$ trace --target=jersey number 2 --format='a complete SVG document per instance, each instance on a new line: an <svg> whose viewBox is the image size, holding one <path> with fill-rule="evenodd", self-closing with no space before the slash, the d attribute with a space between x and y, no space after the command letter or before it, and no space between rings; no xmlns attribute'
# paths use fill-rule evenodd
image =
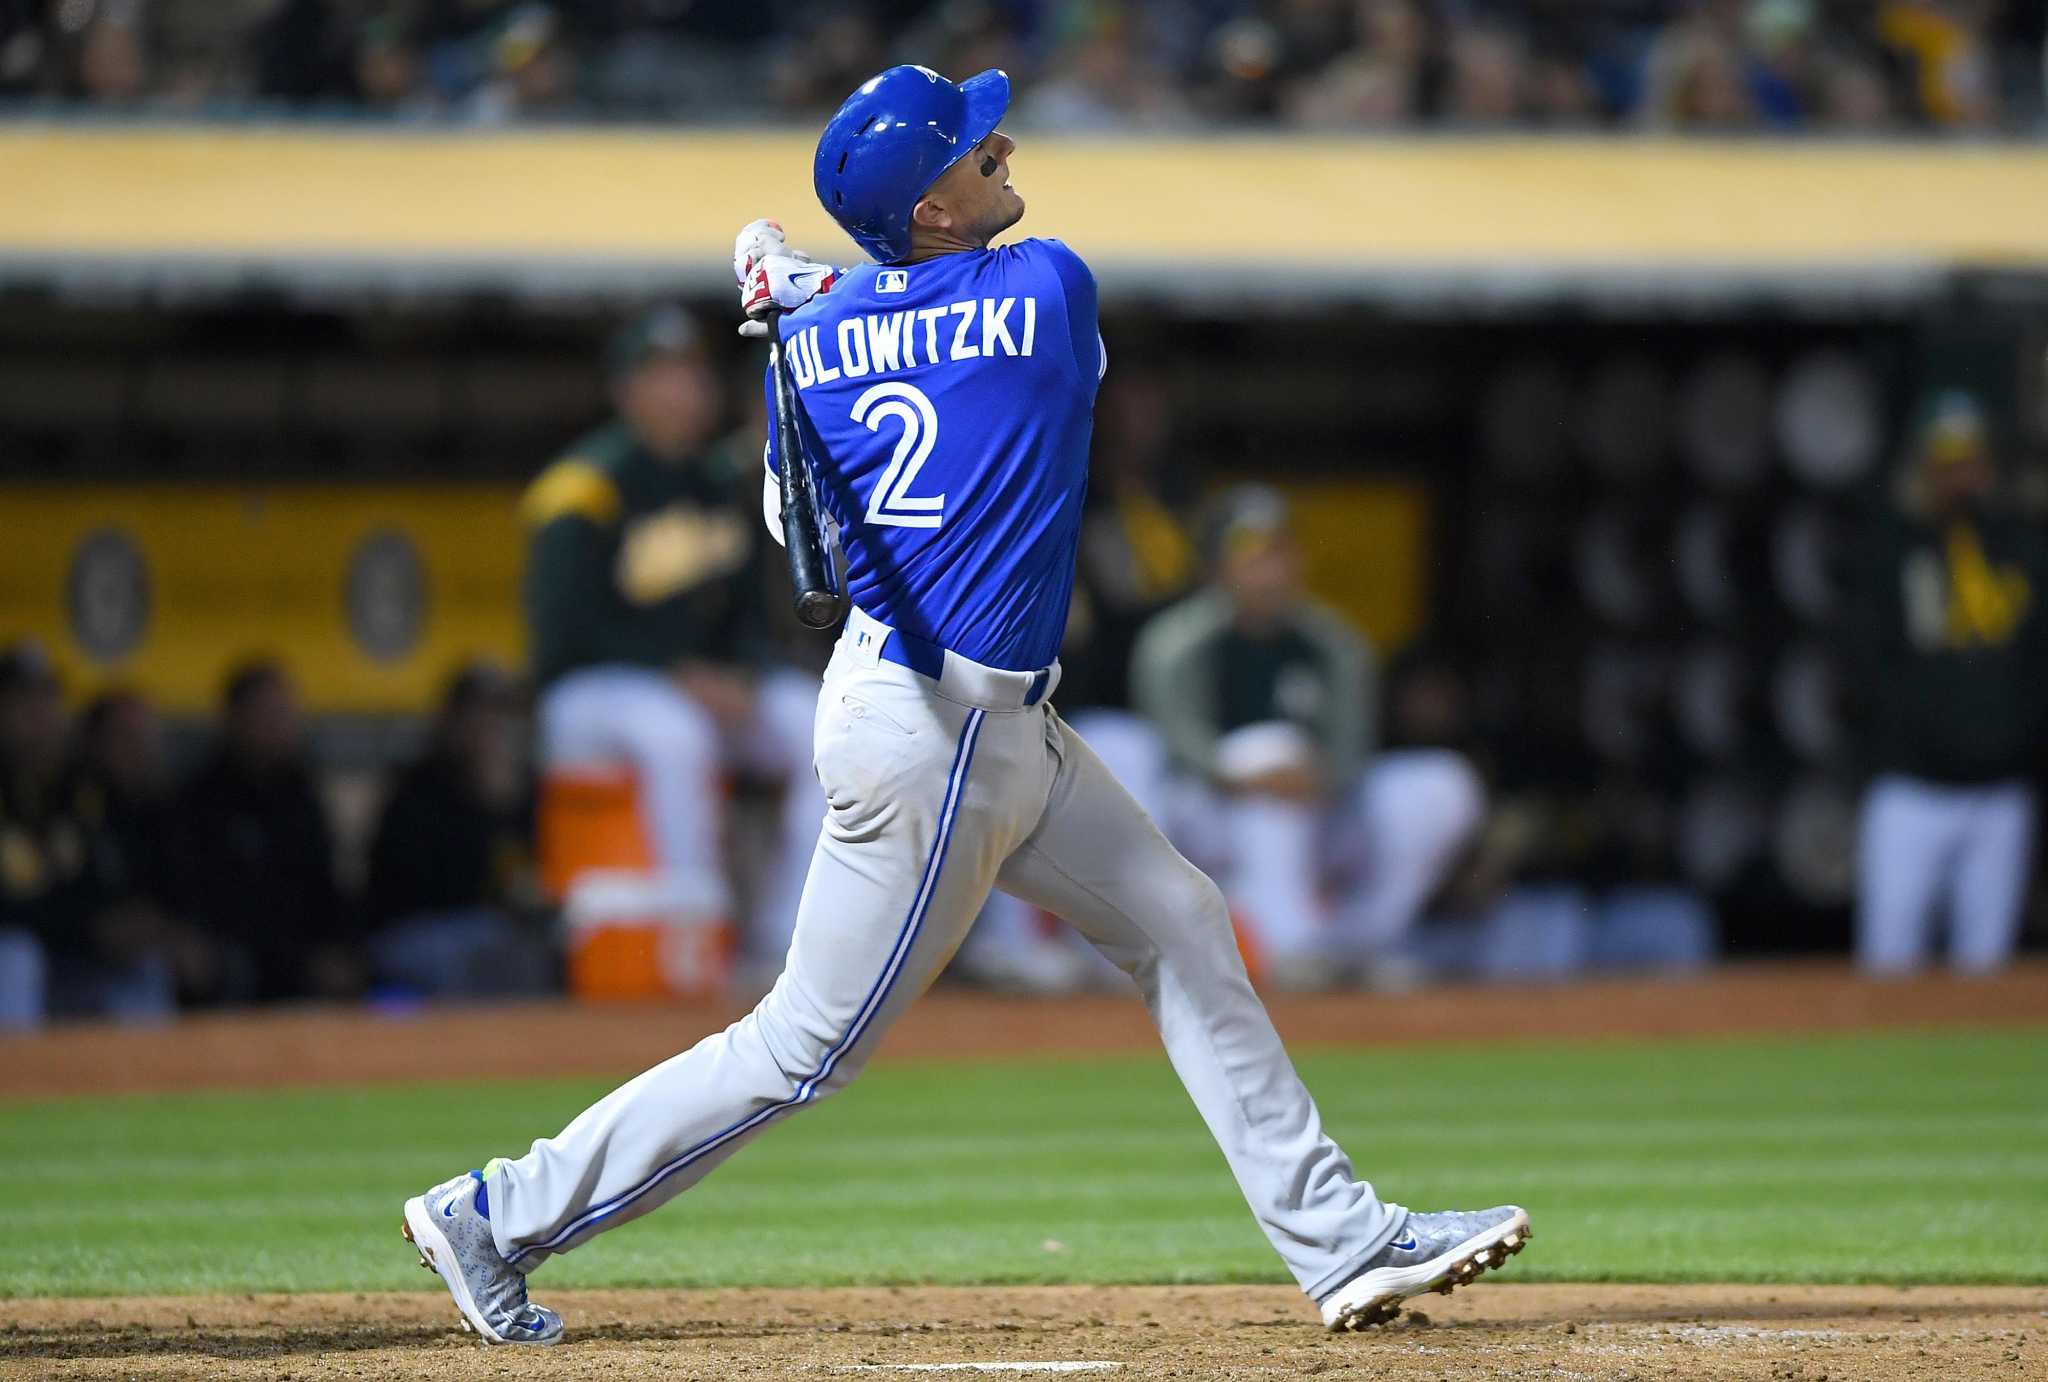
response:
<svg viewBox="0 0 2048 1382"><path fill-rule="evenodd" d="M885 419L900 420L903 430L892 456L872 494L865 516L870 523L915 528L938 528L943 515L944 495L921 497L909 493L935 444L938 422L931 400L912 384L891 381L871 386L856 399L851 410L851 419L878 433Z"/></svg>

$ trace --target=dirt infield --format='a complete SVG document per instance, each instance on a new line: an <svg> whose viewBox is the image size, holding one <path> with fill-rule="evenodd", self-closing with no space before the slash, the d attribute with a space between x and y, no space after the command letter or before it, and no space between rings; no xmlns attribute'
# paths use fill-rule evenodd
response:
<svg viewBox="0 0 2048 1382"><path fill-rule="evenodd" d="M1509 1282L1421 1300L1396 1325L1361 1336L1325 1336L1304 1299L1287 1287L1030 1287L568 1292L549 1298L570 1319L571 1340L557 1350L483 1350L457 1329L442 1291L368 1295L9 1300L0 1323L0 1379L453 1379L510 1377L736 1379L1066 1375L1123 1379L1315 1378L1439 1382L1467 1379L1757 1379L1787 1382L2048 1378L2048 1291L2040 1288L1816 1288L1785 1286L1516 1285ZM200 1019L153 1031L83 1028L0 1042L0 1097L457 1078L500 1074L619 1075L663 1058L738 1015L724 1008L584 1008L553 1004L406 1013L310 1010ZM2048 1014L2048 965L2034 964L1992 980L1873 984L1826 966L1732 970L1694 981L1290 998L1274 1003L1276 1023L1292 1043L1362 1045L1562 1037L1590 1039L2038 1023ZM1028 1001L953 991L932 994L889 1037L883 1059L967 1059L1154 1049L1156 1040L1139 1006L1123 996Z"/></svg>
<svg viewBox="0 0 2048 1382"><path fill-rule="evenodd" d="M1299 1295L1283 1287L909 1288L886 1290L566 1293L555 1300L570 1320L570 1340L553 1350L485 1350L454 1329L452 1309L440 1294L14 1302L0 1337L0 1376L66 1379L495 1379L503 1377L729 1379L1074 1375L1118 1381L1302 1377L1438 1382L1468 1379L1797 1379L1801 1382L2048 1378L2048 1292L2022 1289L1572 1286L1496 1285L1423 1300L1394 1326L1355 1336L1326 1336Z"/></svg>
<svg viewBox="0 0 2048 1382"><path fill-rule="evenodd" d="M549 1003L469 1009L312 1009L195 1018L161 1030L83 1027L0 1041L0 1098L92 1093L486 1078L517 1068L528 1077L624 1074L644 1069L728 1024L745 1009L735 1006L583 1006ZM1511 1039L1667 1037L2040 1022L2048 1017L2048 963L2035 962L1991 978L1968 980L1935 976L1883 983L1860 979L1838 964L1734 968L1693 980L1604 982L1539 988L1451 988L1395 995L1350 993L1272 998L1275 1023L1291 1045L1392 1045ZM972 1059L1155 1050L1158 1041L1142 1008L1129 996L1108 994L1056 999L1015 998L943 988L914 1006L888 1036L880 1059Z"/></svg>

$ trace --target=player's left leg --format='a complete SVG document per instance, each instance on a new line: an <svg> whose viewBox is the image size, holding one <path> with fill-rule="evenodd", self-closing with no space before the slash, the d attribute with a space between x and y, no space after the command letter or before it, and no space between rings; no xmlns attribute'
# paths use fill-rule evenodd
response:
<svg viewBox="0 0 2048 1382"><path fill-rule="evenodd" d="M2036 803L2032 787L2015 783L1980 789L1970 809L1973 818L1959 851L1950 910L1950 958L1955 969L1970 973L1987 973L2009 963L2018 937L2036 827Z"/></svg>
<svg viewBox="0 0 2048 1382"><path fill-rule="evenodd" d="M1221 1149L1260 1226L1305 1292L1322 1304L1333 1329L1389 1318L1402 1297L1470 1276L1517 1250L1528 1232L1527 1216L1512 1206L1476 1215L1425 1215L1381 1202L1329 1135L1251 985L1219 889L1174 849L1083 741L1055 719L1060 766L1039 826L1003 865L1000 886L1066 917L1137 983L1177 1072Z"/></svg>
<svg viewBox="0 0 2048 1382"><path fill-rule="evenodd" d="M448 1283L466 1319L489 1339L546 1342L560 1335L560 1320L527 1302L524 1275L551 1256L651 1211L696 1183L761 1131L851 1082L893 1019L916 998L957 948L1004 860L1034 826L1054 775L1043 711L977 706L940 694L914 672L850 651L843 640L819 701L816 767L830 807L808 874L788 964L772 991L745 1018L623 1085L517 1159L493 1163L494 1172L455 1179L405 1203L406 1231Z"/></svg>

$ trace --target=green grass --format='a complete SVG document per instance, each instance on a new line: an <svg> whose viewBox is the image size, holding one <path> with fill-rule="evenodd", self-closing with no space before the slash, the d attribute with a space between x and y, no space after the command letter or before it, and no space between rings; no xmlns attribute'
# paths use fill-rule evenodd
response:
<svg viewBox="0 0 2048 1382"><path fill-rule="evenodd" d="M2048 1282L2036 1224L2048 1215L2048 1029L2006 1033L1303 1053L1299 1063L1333 1131L1386 1196L1420 1207L1475 1207L1512 1199L1530 1207L1540 1236L1511 1272L1519 1280ZM1098 1060L878 1068L842 1097L778 1125L689 1196L548 1266L547 1281L566 1286L1082 1281L1283 1281L1203 1128L1160 1057ZM425 1287L397 1233L398 1201L426 1184L555 1129L606 1086L592 1081L0 1103L0 1220L8 1229L0 1296Z"/></svg>

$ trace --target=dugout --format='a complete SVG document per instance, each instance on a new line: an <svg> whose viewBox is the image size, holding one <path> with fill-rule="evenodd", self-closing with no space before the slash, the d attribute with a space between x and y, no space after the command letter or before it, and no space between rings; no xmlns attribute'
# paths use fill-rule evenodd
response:
<svg viewBox="0 0 2048 1382"><path fill-rule="evenodd" d="M1099 269L1112 372L1156 375L1170 400L1174 453L1204 478L1268 477L1306 496L1313 582L1394 654L1424 638L1462 663L1499 780L1580 803L1590 871L1625 875L1652 857L1713 895L1737 950L1834 948L1844 940L1854 779L1834 650L1843 539L1881 485L1919 398L1936 386L1969 386L1990 406L2004 459L2031 490L2048 490L2048 156L2035 149L1644 141L1230 139L1032 142L1017 160L1035 231L1070 239ZM624 310L666 296L726 316L731 230L766 209L823 258L852 256L809 199L806 138L782 133L379 134L319 129L43 127L0 130L12 187L0 223L0 626L44 637L76 688L137 681L186 715L202 710L226 665L257 648L285 655L303 680L338 772L363 772L401 749L445 672L478 651L517 660L518 488L605 408L597 348ZM736 428L756 426L753 348L717 332Z"/></svg>

